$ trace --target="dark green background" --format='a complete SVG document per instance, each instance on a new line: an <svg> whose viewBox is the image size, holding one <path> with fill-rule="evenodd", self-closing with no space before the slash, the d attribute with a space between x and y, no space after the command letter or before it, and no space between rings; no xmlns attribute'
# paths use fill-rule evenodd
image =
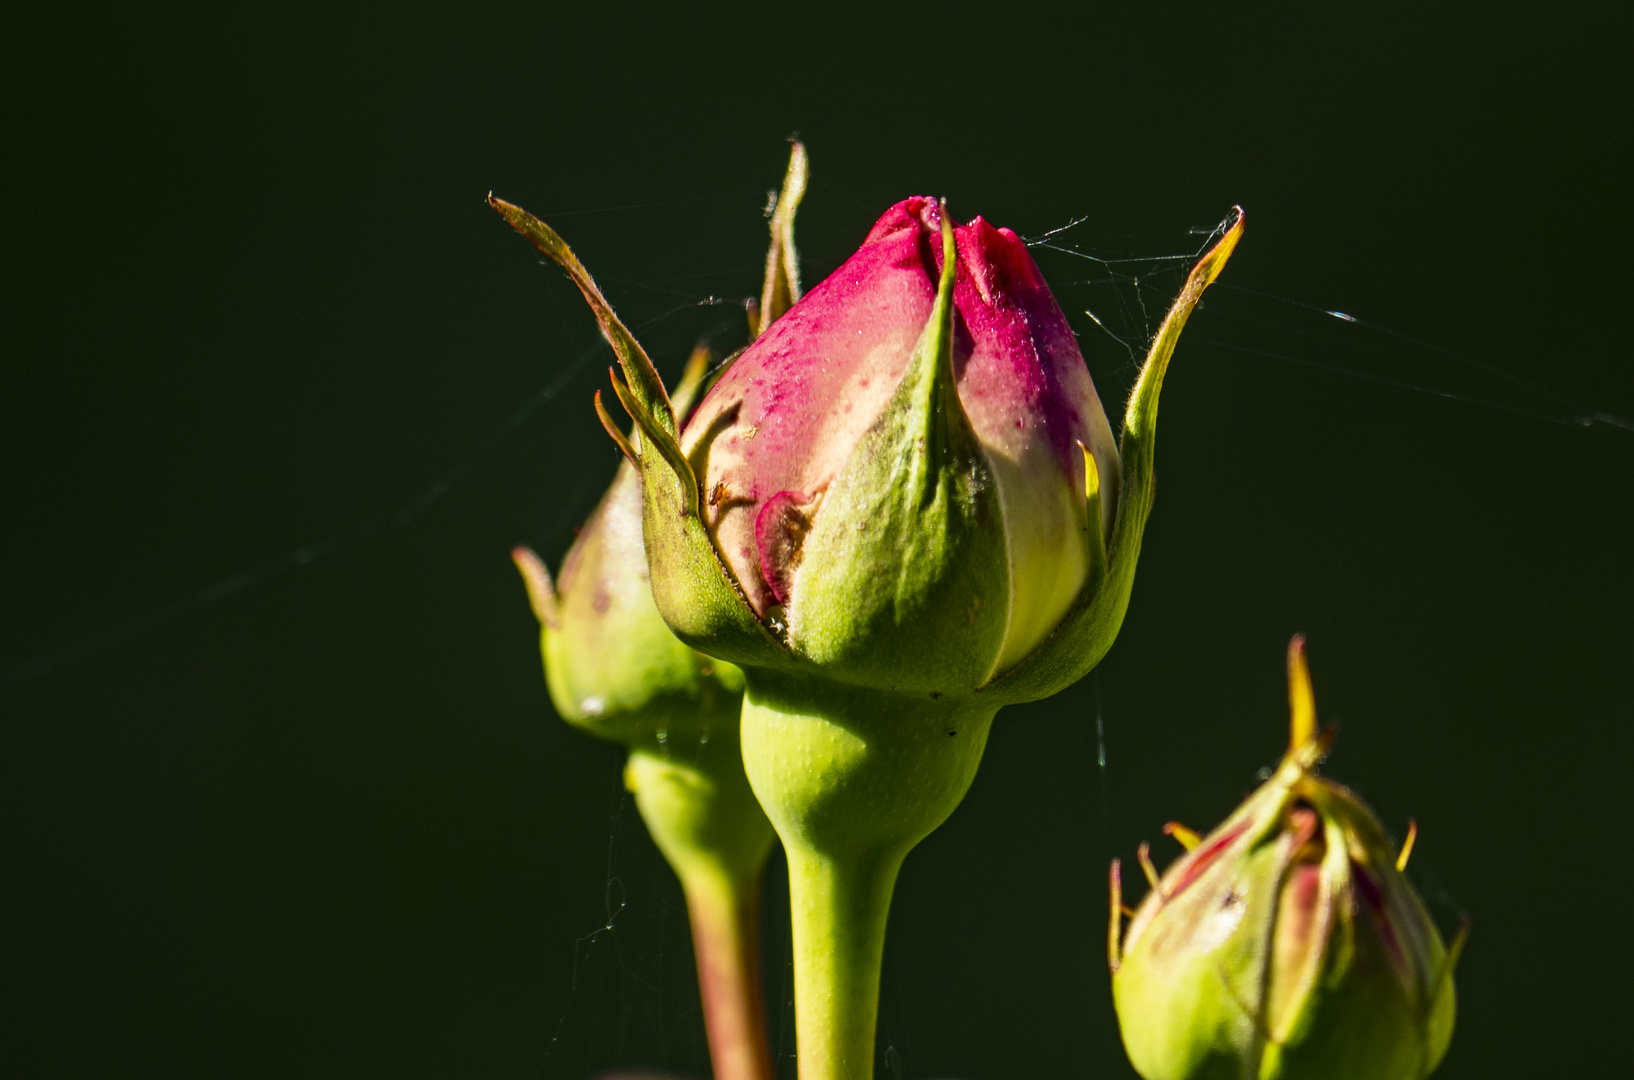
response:
<svg viewBox="0 0 1634 1080"><path fill-rule="evenodd" d="M1397 833L1415 815L1423 829L1412 871L1446 927L1473 917L1447 1078L1613 1075L1624 1067L1631 950L1626 833L1634 659L1633 438L1552 421L1573 409L1402 338L1406 334L1620 417L1634 414L1629 348L1628 28L1573 5L991 5L859 13L816 4L648 9L601 3L515 6L8 6L0 31L0 464L0 982L0 1069L12 1076L583 1077L613 1064L705 1071L680 895L620 794L618 752L572 733L551 714L509 545L527 541L556 561L617 460L588 408L605 353L513 430L507 419L597 342L571 287L480 204L490 188L557 223L669 373L700 333L734 345L742 313L696 301L754 293L766 237L760 210L796 129L811 146L815 181L798 225L809 283L837 265L891 201L925 192L1030 235L1086 217L1064 242L1143 255L1184 253L1235 202L1248 208L1247 239L1182 343L1163 400L1156 503L1128 621L1097 679L999 718L983 771L961 810L908 861L893 914L881 1027L882 1079L1125 1076L1104 970L1105 864L1176 817L1202 828L1225 814L1279 750L1285 725L1282 649L1293 630L1309 633L1321 710L1347 722L1329 771L1361 789ZM1175 274L1108 290L1094 264L1039 251L1114 416L1133 372L1128 355L1079 313L1092 305L1116 332L1144 334L1137 297L1161 307ZM775 1038L789 1052L785 944L774 913L767 940ZM1391 331L1344 324L1296 305L1345 309ZM1106 784L1095 769L1097 692L1105 715ZM1412 382L1494 405L1413 392Z"/></svg>

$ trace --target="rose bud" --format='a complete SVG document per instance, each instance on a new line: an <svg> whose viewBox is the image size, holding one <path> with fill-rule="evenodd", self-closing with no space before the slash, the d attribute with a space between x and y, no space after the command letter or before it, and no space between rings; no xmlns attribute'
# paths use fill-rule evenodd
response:
<svg viewBox="0 0 1634 1080"><path fill-rule="evenodd" d="M732 665L698 653L675 638L662 619L653 600L642 536L641 478L635 467L623 460L612 483L568 549L555 585L538 557L526 547L512 551L541 625L541 647L551 699L562 718L594 735L634 747L664 748L673 739L695 741L735 726L741 705L743 674ZM684 403L701 381L710 361L709 348L701 345L691 358L676 400Z"/></svg>
<svg viewBox="0 0 1634 1080"><path fill-rule="evenodd" d="M1455 1019L1454 969L1467 926L1448 949L1403 871L1416 829L1398 855L1375 815L1352 791L1314 772L1332 742L1332 729L1319 733L1302 639L1296 636L1289 650L1291 746L1276 772L1227 820L1203 839L1174 823L1165 828L1190 849L1159 877L1143 844L1139 858L1152 887L1121 936L1120 864L1113 862L1109 957L1123 1042L1135 1069L1147 1080L1248 1076L1264 1080L1409 1080L1428 1076L1446 1052Z"/></svg>
<svg viewBox="0 0 1634 1080"><path fill-rule="evenodd" d="M646 544L657 608L683 642L745 668L743 747L749 778L789 853L793 915L797 1031L802 1080L871 1076L879 971L888 903L902 857L954 810L975 775L992 717L1003 704L1048 696L1086 674L1111 645L1126 607L1152 490L1152 446L1158 391L1183 324L1241 236L1238 213L1197 265L1155 339L1126 413L1122 445L1116 445L1071 330L1018 236L977 219L958 228L937 201L917 197L889 209L853 256L747 348L707 393L683 431L653 366L557 233L516 207L494 201L515 228L570 273L618 355L625 380L613 388L642 435L626 452L641 463Z"/></svg>
<svg viewBox="0 0 1634 1080"><path fill-rule="evenodd" d="M541 625L541 646L550 695L559 715L577 727L630 748L624 777L652 837L683 884L692 930L714 1076L724 1080L771 1080L772 1071L759 978L758 925L760 882L774 834L745 777L739 735L743 675L737 667L696 652L672 635L654 603L642 537L642 482L633 463L622 461L616 477L568 551L555 586L538 556L524 547L512 552ZM805 154L796 145L773 226L765 292L751 319L751 331L771 324L798 296L798 274L792 242L793 215L805 183ZM709 368L710 351L701 345L689 362L673 404L683 416Z"/></svg>

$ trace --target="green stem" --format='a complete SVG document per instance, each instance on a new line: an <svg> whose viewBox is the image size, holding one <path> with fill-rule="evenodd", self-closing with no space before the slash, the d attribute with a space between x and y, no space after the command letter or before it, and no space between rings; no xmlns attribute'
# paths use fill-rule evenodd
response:
<svg viewBox="0 0 1634 1080"><path fill-rule="evenodd" d="M872 1080L881 960L889 905L899 867L909 850L944 821L961 800L974 777L998 702L868 690L760 669L748 669L742 731L744 762L753 789L783 842L789 861L794 955L795 1001L800 1080Z"/></svg>
<svg viewBox="0 0 1634 1080"><path fill-rule="evenodd" d="M888 911L902 856L867 859L837 859L805 851L789 859L795 978L795 999L800 1080L867 1080L872 1076L880 977Z"/></svg>
<svg viewBox="0 0 1634 1080"><path fill-rule="evenodd" d="M682 880L691 925L701 998L715 1080L772 1080L772 1061L767 1035L759 966L759 919L760 875L746 881L695 873Z"/></svg>
<svg viewBox="0 0 1634 1080"><path fill-rule="evenodd" d="M735 724L727 723L705 738L673 736L663 745L632 749L625 778L651 835L680 879L686 897L713 1070L716 1080L772 1080L772 1064L767 1038L759 968L758 923L761 876L774 834L746 781Z"/></svg>

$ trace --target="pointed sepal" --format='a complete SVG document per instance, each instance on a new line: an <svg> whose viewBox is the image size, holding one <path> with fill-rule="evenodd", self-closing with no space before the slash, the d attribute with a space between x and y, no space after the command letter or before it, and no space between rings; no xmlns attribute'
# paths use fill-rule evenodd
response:
<svg viewBox="0 0 1634 1080"><path fill-rule="evenodd" d="M678 488L685 512L696 513L698 508L697 480L677 441L678 420L663 382L645 351L617 316L591 276L566 243L550 226L517 206L489 194L488 202L514 229L567 273L593 311L602 333L616 355L626 382L614 381L614 391L644 437L639 448L645 475L653 471L648 467L661 465Z"/></svg>
<svg viewBox="0 0 1634 1080"><path fill-rule="evenodd" d="M1120 446L1121 474L1104 575L1088 577L1077 602L1052 635L1020 663L987 688L1010 703L1033 700L1052 695L1086 675L1107 652L1120 629L1131 592L1145 524L1151 509L1154 493L1153 470L1157 408L1164 375L1186 322L1208 285L1217 278L1243 234L1243 213L1236 207L1217 232L1219 237L1194 266L1154 339L1128 403Z"/></svg>
<svg viewBox="0 0 1634 1080"><path fill-rule="evenodd" d="M797 550L785 554L796 597L789 635L793 649L845 682L888 689L921 689L937 693L974 691L988 678L1009 626L1008 564L999 494L989 464L960 401L954 377L954 286L958 263L951 221L942 207L942 267L933 308L893 398L852 451L846 465L822 498L822 508Z"/></svg>
<svg viewBox="0 0 1634 1080"><path fill-rule="evenodd" d="M710 367L713 360L713 351L707 342L699 342L689 356L681 377L671 397L673 408L680 423L684 426L685 421L710 375Z"/></svg>
<svg viewBox="0 0 1634 1080"><path fill-rule="evenodd" d="M807 188L809 164L804 144L792 139L791 152L786 174L770 215L771 242L766 257L763 290L751 318L751 337L758 337L779 317L801 298L801 289L797 252L794 239L795 214Z"/></svg>
<svg viewBox="0 0 1634 1080"><path fill-rule="evenodd" d="M519 545L511 550L512 559L522 577L532 610L543 628L556 629L560 627L560 617L557 597L549 571L543 562L531 548Z"/></svg>
<svg viewBox="0 0 1634 1080"><path fill-rule="evenodd" d="M521 208L490 195L488 202L527 240L566 271L590 306L623 371L625 381L613 380L614 392L635 423L639 438L624 439L597 399L597 413L624 455L639 463L643 526L654 600L665 621L681 640L726 660L776 664L789 662L779 642L759 623L702 524L700 494L695 471L677 442L677 412L648 356L614 312L583 265L553 229Z"/></svg>
<svg viewBox="0 0 1634 1080"><path fill-rule="evenodd" d="M614 350L635 398L656 424L673 435L677 429L677 421L662 380L642 347L619 319L585 267L554 229L518 206L500 199L490 193L487 201L512 227L538 250L560 266L578 288L595 315L603 335Z"/></svg>
<svg viewBox="0 0 1634 1080"><path fill-rule="evenodd" d="M630 439L617 425L615 421L607 411L603 403L600 390L594 394L593 405L599 421L606 432L632 467L640 468L640 456Z"/></svg>
<svg viewBox="0 0 1634 1080"><path fill-rule="evenodd" d="M1290 733L1289 752L1293 753L1316 737L1317 721L1314 698L1314 691L1305 650L1304 635L1295 635L1290 642L1287 657L1290 715Z"/></svg>

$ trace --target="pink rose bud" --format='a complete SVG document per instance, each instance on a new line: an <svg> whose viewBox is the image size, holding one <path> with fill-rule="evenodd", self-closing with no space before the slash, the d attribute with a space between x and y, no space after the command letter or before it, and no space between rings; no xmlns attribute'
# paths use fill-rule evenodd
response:
<svg viewBox="0 0 1634 1080"><path fill-rule="evenodd" d="M681 640L722 660L872 689L964 698L983 690L984 709L1050 695L1086 674L1111 645L1125 612L1151 498L1156 409L1164 372L1189 314L1228 260L1242 232L1240 211L1224 222L1156 334L1125 414L1122 443L1115 441L1072 332L1018 236L977 219L956 228L937 202L920 196L887 210L852 258L805 296L768 286L767 295L797 302L740 354L708 392L684 430L652 363L558 234L517 207L493 200L514 226L569 273L594 311L625 375L612 388L637 425L638 437L627 441L604 411L604 425L643 473L645 541L657 607Z"/></svg>
<svg viewBox="0 0 1634 1080"><path fill-rule="evenodd" d="M1117 478L1119 455L1109 424L1070 327L1020 238L979 218L953 229L957 265L952 292L951 385L941 394L904 383L927 378L910 368L935 303L943 264L940 210L935 200L916 196L883 214L858 251L746 350L705 397L680 439L707 492L705 522L758 618L781 629L791 649L862 682L933 690L980 687L1024 657L1054 628L1081 591L1091 564L1090 528L1102 544L1116 506L1113 497L1100 500L1091 523L1085 483L1087 447L1100 477ZM967 503L966 514L917 513L919 489L902 506L885 489L914 483L917 456L936 450L959 459L948 501ZM954 544L921 530L930 520L947 521Z"/></svg>

